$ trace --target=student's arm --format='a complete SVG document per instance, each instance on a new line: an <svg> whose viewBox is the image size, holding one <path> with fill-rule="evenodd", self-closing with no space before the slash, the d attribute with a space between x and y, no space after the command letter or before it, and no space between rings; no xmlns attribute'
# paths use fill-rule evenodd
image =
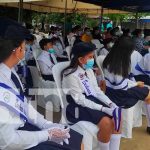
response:
<svg viewBox="0 0 150 150"><path fill-rule="evenodd" d="M98 85L96 78L92 70L91 70L90 74L91 72L91 76L93 83L93 84L96 90L95 92L97 97L100 101L104 103L108 106L109 106L113 103L104 93L100 88Z"/></svg>
<svg viewBox="0 0 150 150"><path fill-rule="evenodd" d="M0 106L0 115L1 113L0 122L0 149L4 149L5 148L11 150L16 150L27 149L35 146L42 142L47 141L49 136L48 131L34 131L34 132L18 130L16 129L17 125L17 122L14 121L14 119L10 113L7 109L7 108Z"/></svg>
<svg viewBox="0 0 150 150"><path fill-rule="evenodd" d="M67 77L66 78L64 81L63 86L64 84L63 88L67 88L69 90L69 94L73 97L74 101L79 105L84 106L82 107L87 107L93 109L98 110L100 111L102 107L102 105L96 104L97 103L91 101L87 99L86 98L84 94L83 95L82 90L80 86L80 83L77 77L72 75L71 75Z"/></svg>
<svg viewBox="0 0 150 150"><path fill-rule="evenodd" d="M47 75L51 75L52 74L52 70L53 64L51 64L51 66L46 65L43 61L38 60L38 63L42 74Z"/></svg>

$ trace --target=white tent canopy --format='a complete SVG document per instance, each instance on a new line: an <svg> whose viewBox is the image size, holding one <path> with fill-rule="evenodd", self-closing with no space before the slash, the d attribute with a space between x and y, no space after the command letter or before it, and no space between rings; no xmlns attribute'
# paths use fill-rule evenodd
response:
<svg viewBox="0 0 150 150"><path fill-rule="evenodd" d="M46 12L48 13L53 12L57 12L64 13L65 12L65 8L66 0L24 0L23 8L26 9L28 9L40 12ZM76 0L67 0L67 8L66 12L69 13L75 12L87 14L94 15L100 15L101 13L101 7L99 6L84 3L75 1ZM20 6L18 4L19 0L0 0L1 5L8 7L16 7ZM113 10L108 9L104 9L104 14L117 13L124 13L123 11Z"/></svg>

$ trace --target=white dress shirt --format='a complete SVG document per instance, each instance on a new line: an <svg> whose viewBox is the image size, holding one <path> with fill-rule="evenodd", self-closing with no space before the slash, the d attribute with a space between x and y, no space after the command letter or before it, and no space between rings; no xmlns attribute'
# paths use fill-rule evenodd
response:
<svg viewBox="0 0 150 150"><path fill-rule="evenodd" d="M83 93L85 93L84 89L79 79L75 74L76 72L64 77L63 79L62 86L64 90L64 93L67 94L71 95L76 103L84 107L87 107L96 110L101 110L102 105L96 104L96 103L91 101L87 99ZM92 69L86 70L86 71L80 67L78 67L77 71L80 73L85 75L86 72L90 84L94 90L96 94L96 98L97 98L101 101L107 104L108 106L111 102L112 103L108 97L103 93L97 83L97 82L96 78Z"/></svg>
<svg viewBox="0 0 150 150"><path fill-rule="evenodd" d="M55 65L51 62L50 57L50 56L49 52L43 50L39 56L38 56L37 60L42 74L45 75L52 75L52 67ZM51 58L52 57L55 64L57 63L57 62L56 58L54 54L51 54Z"/></svg>
<svg viewBox="0 0 150 150"><path fill-rule="evenodd" d="M32 132L28 131L16 130L20 127L23 127L25 123L22 119L13 112L7 108L3 106L0 105L0 149L9 150L21 150L30 148L37 145L42 142L46 141L48 138L48 133L47 131L43 129L44 124L48 122L48 121L44 119L44 117L40 114L29 104L28 105L28 110L27 114L28 122L39 127L40 128L44 130L42 131L36 131ZM19 81L20 81L18 76L14 70L7 67L5 64L1 63L0 66L0 82L5 84L9 86L18 92L18 91L15 86L15 85L11 79L11 70L15 74Z"/></svg>
<svg viewBox="0 0 150 150"><path fill-rule="evenodd" d="M35 59L34 58L33 54L33 50L32 46L28 45L26 45L25 59L26 61L31 60ZM32 49L32 50L31 51L31 49Z"/></svg>
<svg viewBox="0 0 150 150"><path fill-rule="evenodd" d="M55 46L54 44L53 47L56 52L56 56L61 58L65 58L67 57L63 55L64 51L62 44L60 42L56 42Z"/></svg>
<svg viewBox="0 0 150 150"><path fill-rule="evenodd" d="M136 70L135 66L138 65L136 64L142 60L142 56L139 52L134 50L132 54L131 55L131 73L135 74L133 75L137 75L142 74L137 70Z"/></svg>
<svg viewBox="0 0 150 150"><path fill-rule="evenodd" d="M107 70L109 69L104 69L104 74L106 82L106 86L109 87L113 89L120 89L127 90L129 88L137 86L137 83L136 82L131 80L127 78L125 78L120 75L116 75L113 73L111 73Z"/></svg>
<svg viewBox="0 0 150 150"><path fill-rule="evenodd" d="M102 55L107 56L109 52L108 51L106 48L102 48L99 53L99 55Z"/></svg>
<svg viewBox="0 0 150 150"><path fill-rule="evenodd" d="M139 74L146 74L146 75L150 76L150 62L149 62L150 61L150 53L147 54L144 57L143 56L140 62L138 62L138 64L142 70L143 72L140 72ZM144 72L144 73L143 73Z"/></svg>

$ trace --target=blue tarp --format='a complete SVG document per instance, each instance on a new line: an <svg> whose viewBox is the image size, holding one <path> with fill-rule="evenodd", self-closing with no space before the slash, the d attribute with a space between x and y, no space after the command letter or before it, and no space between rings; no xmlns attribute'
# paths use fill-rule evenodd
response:
<svg viewBox="0 0 150 150"><path fill-rule="evenodd" d="M145 12L150 11L150 0L76 0L78 1L87 2L85 3L90 3L103 6L105 8L117 9L121 10L132 11L141 12Z"/></svg>

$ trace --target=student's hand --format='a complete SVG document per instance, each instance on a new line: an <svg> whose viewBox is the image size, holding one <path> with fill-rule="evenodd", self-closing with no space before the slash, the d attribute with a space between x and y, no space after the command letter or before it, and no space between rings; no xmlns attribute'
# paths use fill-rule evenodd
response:
<svg viewBox="0 0 150 150"><path fill-rule="evenodd" d="M113 109L118 108L118 106L114 103L113 102L108 106Z"/></svg>
<svg viewBox="0 0 150 150"><path fill-rule="evenodd" d="M144 82L138 81L137 84L138 87L144 87Z"/></svg>
<svg viewBox="0 0 150 150"><path fill-rule="evenodd" d="M109 116L113 116L114 108L102 107L101 111L109 115Z"/></svg>
<svg viewBox="0 0 150 150"><path fill-rule="evenodd" d="M70 138L70 134L69 133L70 129L69 128L65 129L57 128L52 128L48 130L49 136L49 140L59 144L62 144L62 146L64 141L66 144L70 144L69 143L68 139Z"/></svg>

